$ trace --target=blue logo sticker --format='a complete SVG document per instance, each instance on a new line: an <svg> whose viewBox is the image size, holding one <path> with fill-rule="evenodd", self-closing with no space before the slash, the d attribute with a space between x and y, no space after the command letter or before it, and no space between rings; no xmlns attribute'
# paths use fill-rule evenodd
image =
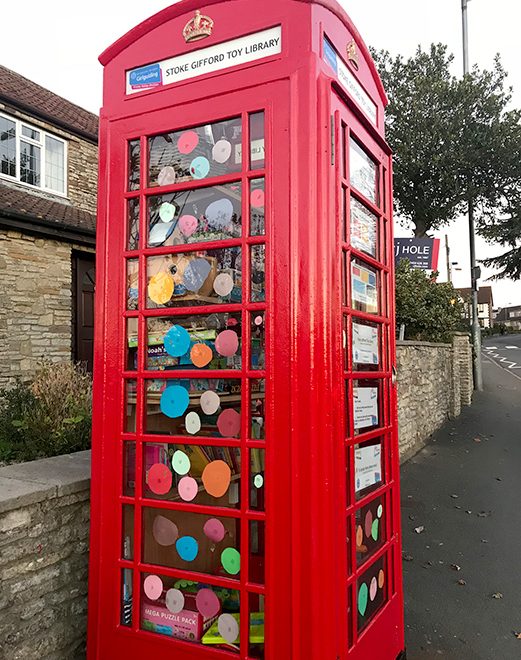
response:
<svg viewBox="0 0 521 660"><path fill-rule="evenodd" d="M335 72L338 73L337 54L330 42L324 37L323 44L323 50L324 58Z"/></svg>
<svg viewBox="0 0 521 660"><path fill-rule="evenodd" d="M146 89L156 87L162 85L162 74L160 65L156 63L130 71L129 76L129 83L132 89Z"/></svg>

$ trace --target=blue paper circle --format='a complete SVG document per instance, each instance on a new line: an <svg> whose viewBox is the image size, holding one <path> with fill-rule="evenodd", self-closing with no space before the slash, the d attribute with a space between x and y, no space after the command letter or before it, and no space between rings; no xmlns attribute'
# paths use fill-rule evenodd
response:
<svg viewBox="0 0 521 660"><path fill-rule="evenodd" d="M172 386L167 386L161 395L160 406L161 412L168 417L173 418L181 417L185 412L189 404L189 394L185 387L174 385Z"/></svg>
<svg viewBox="0 0 521 660"><path fill-rule="evenodd" d="M183 277L183 284L189 291L198 292L206 280L211 270L211 266L207 260L203 258L196 258L189 263L184 272Z"/></svg>
<svg viewBox="0 0 521 660"><path fill-rule="evenodd" d="M166 334L164 337L164 347L168 354L174 357L180 357L186 354L189 350L191 341L189 333L182 326L174 325Z"/></svg>
<svg viewBox="0 0 521 660"><path fill-rule="evenodd" d="M195 538L189 536L185 536L180 538L176 541L176 548L179 555L183 560L188 561L193 561L197 557L198 553L198 544Z"/></svg>
<svg viewBox="0 0 521 660"><path fill-rule="evenodd" d="M198 156L191 161L190 168L190 173L194 179L201 179L205 178L208 174L210 170L210 164L207 158L203 156Z"/></svg>

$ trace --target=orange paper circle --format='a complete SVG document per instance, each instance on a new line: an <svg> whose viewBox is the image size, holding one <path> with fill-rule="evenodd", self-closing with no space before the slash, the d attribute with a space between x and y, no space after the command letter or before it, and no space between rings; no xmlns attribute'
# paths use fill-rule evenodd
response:
<svg viewBox="0 0 521 660"><path fill-rule="evenodd" d="M190 352L190 356L191 360L196 367L200 368L204 367L210 363L213 357L213 353L211 348L206 344L198 343L193 345Z"/></svg>
<svg viewBox="0 0 521 660"><path fill-rule="evenodd" d="M209 463L204 469L202 475L202 481L207 493L217 498L222 497L227 491L229 487L231 479L231 471L229 466L223 460L216 460Z"/></svg>
<svg viewBox="0 0 521 660"><path fill-rule="evenodd" d="M379 588L383 588L385 580L385 575L383 570L381 569L378 574L378 584Z"/></svg>
<svg viewBox="0 0 521 660"><path fill-rule="evenodd" d="M167 303L171 298L174 291L174 282L170 274L164 272L160 272L150 278L148 285L148 294L150 299L157 304L163 305Z"/></svg>
<svg viewBox="0 0 521 660"><path fill-rule="evenodd" d="M363 531L362 527L358 524L356 531L356 545L358 549L362 544L363 542Z"/></svg>

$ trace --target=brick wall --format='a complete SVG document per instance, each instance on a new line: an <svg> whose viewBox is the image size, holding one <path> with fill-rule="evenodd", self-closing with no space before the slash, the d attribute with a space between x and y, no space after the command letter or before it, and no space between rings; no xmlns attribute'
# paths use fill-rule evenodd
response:
<svg viewBox="0 0 521 660"><path fill-rule="evenodd" d="M471 348L467 334L459 333L454 336L452 344L405 341L397 343L397 378L400 455L402 460L407 460L426 444L431 435L442 426L446 419L458 416L463 405L470 405L472 396L472 375Z"/></svg>
<svg viewBox="0 0 521 660"><path fill-rule="evenodd" d="M72 288L71 255L75 245L36 237L12 231L0 233L0 387L7 385L17 376L30 377L34 372L42 356L54 361L71 359L72 341Z"/></svg>
<svg viewBox="0 0 521 660"><path fill-rule="evenodd" d="M81 660L84 656L86 630L88 558L90 451L76 454L0 468L0 657L4 660Z"/></svg>

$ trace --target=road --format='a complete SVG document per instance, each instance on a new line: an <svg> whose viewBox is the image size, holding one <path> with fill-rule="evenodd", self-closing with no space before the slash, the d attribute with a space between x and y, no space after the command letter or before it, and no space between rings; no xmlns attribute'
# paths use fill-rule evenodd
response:
<svg viewBox="0 0 521 660"><path fill-rule="evenodd" d="M473 405L464 409L460 417L446 424L429 445L402 467L402 504L406 633L408 660L420 660L440 657L455 660L515 660L521 658L521 641L513 633L521 633L521 512L521 369L515 370L512 364L521 366L521 334L484 341L484 391L475 395ZM414 530L423 527L419 534Z"/></svg>

